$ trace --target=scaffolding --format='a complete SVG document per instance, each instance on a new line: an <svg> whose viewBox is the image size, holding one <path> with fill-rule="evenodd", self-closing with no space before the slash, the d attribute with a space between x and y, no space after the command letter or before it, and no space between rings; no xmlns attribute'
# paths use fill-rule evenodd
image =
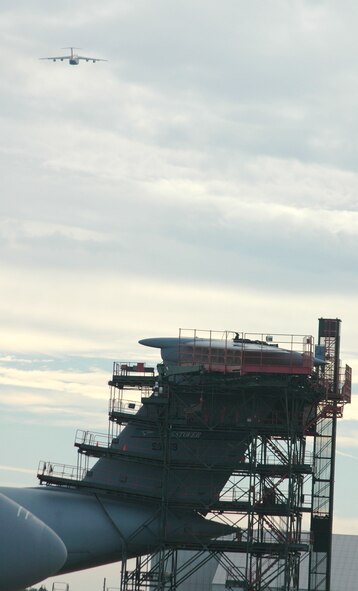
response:
<svg viewBox="0 0 358 591"><path fill-rule="evenodd" d="M343 405L351 402L351 368L347 365L344 370L343 379L340 364L340 335L341 321L337 319L327 319L319 318L318 346L323 350L326 363L320 367L320 379L325 389L324 398L317 404L316 411L314 442L314 474L312 484L312 498L311 527L313 542L310 558L309 577L309 591L330 591L333 516L334 483L336 439L337 419L343 415Z"/></svg>
<svg viewBox="0 0 358 591"><path fill-rule="evenodd" d="M79 451L77 466L70 468L44 461L39 468L38 477L41 483L60 486L86 487L95 491L103 491L144 503L154 503L159 517L158 547L152 554L130 559L123 556L121 576L121 591L174 591L194 572L213 558L225 569L227 589L300 591L300 564L303 558L309 559L309 591L329 591L330 549L332 530L333 492L336 419L342 415L344 404L350 401L351 371L347 366L342 378L339 361L339 321L320 319L317 355L322 359L315 367L313 338L309 336L271 335L252 335L224 332L219 346L211 330L205 335L180 331L178 365L158 365L158 372L142 363L114 362L110 384L109 425L106 435L77 431L75 444ZM168 532L170 516L181 511L190 511L226 528L229 533L204 542L197 536L189 534L186 540L175 543ZM119 462L124 476L120 484L112 485L91 480L91 458L105 458ZM191 555L185 563L178 566L179 550L191 550ZM143 437L122 438L128 428L143 433ZM278 343L284 341L287 350L286 357L277 355ZM311 520L310 532L303 531L304 518ZM234 353L230 344L233 340L237 347ZM272 354L276 360L272 371ZM271 371L265 369L271 360Z"/></svg>
<svg viewBox="0 0 358 591"><path fill-rule="evenodd" d="M151 560L138 559L134 571L129 571L123 564L122 589L145 589L145 581L154 589L175 589L178 584L178 577L166 576L168 560L175 564L174 550L166 548L164 531L167 511L186 502L217 520L232 524L236 530L235 536L228 541L217 540L205 547L225 568L228 574L226 585L230 588L266 589L272 580L282 577L287 589L294 589L298 579L299 553L309 551L309 541L301 533L301 515L309 509L304 506L303 484L306 476L312 474L311 461L305 457L304 412L309 416L318 396L318 384L310 385L309 396L301 378L294 376L244 378L240 376L228 378L188 372L184 385L181 380L183 374L162 374L158 379L158 386L166 395L155 402L161 410L157 417L163 449L163 485L161 503L163 530L162 546ZM210 498L200 503L195 499L171 498L166 487L169 475L180 478L186 488L191 487L185 475L188 465L178 466L168 451L173 450L173 438L184 435L191 455L196 451L192 443L204 435L213 440L228 439L232 441L231 463L226 459L227 464L213 460L213 453L209 464L205 454L188 468L204 470L216 482L218 474L226 469L231 475L218 497L218 491L211 489ZM241 554L246 557L244 565L238 566L228 552ZM203 551L202 543L191 542L179 548ZM206 412L209 407L216 408L211 415ZM189 407L185 401L189 394L191 402ZM220 404L216 403L218 395L222 396ZM264 412L262 401L263 395L265 399ZM117 396L123 400L123 392ZM205 553L202 560L208 560Z"/></svg>
<svg viewBox="0 0 358 591"><path fill-rule="evenodd" d="M309 505L305 505L304 485L312 475L312 458L307 456L305 445L305 417L311 416L313 406L323 392L314 380L309 380L309 387L301 376L288 375L278 376L220 376L208 374L187 373L183 384L183 374L163 373L158 379L158 386L166 395L157 399L157 426L163 446L162 466L164 483L160 500L163 537L154 556L138 559L134 569L130 570L124 560L122 574L122 591L145 589L147 584L152 589L176 589L180 579L171 569L172 576L167 576L169 563L176 564L175 552L182 549L198 552L197 569L212 556L224 567L227 574L226 587L251 590L268 589L272 581L280 580L284 589L298 589L299 561L300 554L309 552L309 538L301 529L302 514L309 511ZM166 547L165 524L168 512L184 505L197 510L215 520L232 526L236 532L227 539L220 539L204 544L191 540L174 548ZM192 463L181 464L175 461L173 449L177 437L185 441ZM204 473L209 494L201 499L191 494L198 473ZM230 451L223 462L221 455L206 451L214 441L219 446L222 441ZM177 482L176 495L172 495L166 484L169 478ZM207 439L200 458L197 451L198 442L202 436ZM214 488L221 481L226 483L222 490ZM188 482L187 469L192 470L192 478ZM241 554L241 561L236 559L236 554ZM183 491L177 484L182 481Z"/></svg>

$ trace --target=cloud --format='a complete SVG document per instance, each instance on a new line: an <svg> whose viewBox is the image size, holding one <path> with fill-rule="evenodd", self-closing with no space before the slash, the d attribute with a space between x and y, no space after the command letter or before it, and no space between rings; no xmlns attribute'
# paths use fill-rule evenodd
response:
<svg viewBox="0 0 358 591"><path fill-rule="evenodd" d="M66 359L61 360L65 369L59 370L60 361L52 360L54 367L50 369L50 363L33 360L32 366L40 366L39 370L30 366L28 359L20 360L15 365L12 357L9 364L5 357L1 360L0 375L0 405L2 409L3 421L12 422L16 416L17 429L21 425L33 425L40 424L45 420L47 425L56 426L72 426L76 427L90 425L94 428L105 429L107 402L109 398L109 392L107 384L110 374L89 366L90 360L81 360L82 365L87 369L79 371L74 369L73 365L76 360Z"/></svg>
<svg viewBox="0 0 358 591"><path fill-rule="evenodd" d="M145 1L52 3L3 0L0 36L2 93L0 99L1 250L0 303L0 399L3 435L12 454L9 464L22 470L24 455L39 457L34 447L68 449L63 441L73 427L104 429L106 422L108 387L113 360L159 362L157 353L136 343L145 336L176 336L179 327L275 333L317 334L317 317L342 317L341 359L353 366L355 379L358 367L356 296L358 239L357 117L358 79L356 71L358 8L355 2L348 0L343 11L340 2L301 2L225 0L219 7L215 1L187 0L170 4L164 0ZM355 395L339 424L337 463L355 459L357 408ZM107 63L70 65L37 60L72 44L82 46L84 52L109 59ZM336 496L338 507L346 502L345 494ZM24 431L29 445L25 451L21 444ZM351 523L341 521L342 529L352 527Z"/></svg>
<svg viewBox="0 0 358 591"><path fill-rule="evenodd" d="M355 375L355 380L353 383L353 392L352 401L350 404L346 404L344 408L343 421L344 419L344 434L341 434L339 429L339 440L343 445L344 447L348 446L356 447L357 443L357 440L355 432L355 426L354 421L358 421L358 411L357 382L357 378ZM351 364L357 368L357 355Z"/></svg>
<svg viewBox="0 0 358 591"><path fill-rule="evenodd" d="M358 455L354 455L342 452L338 450L337 453L338 455L352 459L357 460L358 460ZM343 442L350 446L351 447L353 442L352 440L348 442L347 443L344 439ZM340 438L339 443L342 444L342 438L341 440ZM356 447L356 444L353 445Z"/></svg>
<svg viewBox="0 0 358 591"><path fill-rule="evenodd" d="M0 465L0 469L1 471L10 472L14 472L22 474L29 474L33 475L34 473L34 471L30 469L26 468L22 468L17 466L12 466Z"/></svg>
<svg viewBox="0 0 358 591"><path fill-rule="evenodd" d="M358 524L358 520L357 518L337 516L336 515L334 519L333 531L337 534L354 535L355 537L357 530Z"/></svg>

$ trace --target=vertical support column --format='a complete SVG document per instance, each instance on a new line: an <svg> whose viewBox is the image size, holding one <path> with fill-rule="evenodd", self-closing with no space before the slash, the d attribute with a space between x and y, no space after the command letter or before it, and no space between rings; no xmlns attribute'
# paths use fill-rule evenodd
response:
<svg viewBox="0 0 358 591"><path fill-rule="evenodd" d="M166 392L167 400L167 404L159 404L157 411L157 425L161 443L162 453L162 481L160 507L160 545L158 551L151 559L151 564L156 562L156 568L153 569L155 574L151 589L154 591L161 591L176 589L176 568L173 567L176 565L176 551L166 549L166 540L168 509L168 483L171 463L170 459L171 449L171 425L169 422L169 418L171 407L171 397L168 388ZM163 386L161 380L158 383L158 396L163 396Z"/></svg>
<svg viewBox="0 0 358 591"><path fill-rule="evenodd" d="M310 556L309 577L309 591L330 591L333 517L334 481L336 441L336 428L338 409L338 404L340 400L339 383L340 320L319 318L318 345L324 348L325 365L320 368L320 376L326 388L326 399L317 405L316 414L317 419L314 440L314 460L315 472L313 478L312 493L311 534L313 543Z"/></svg>
<svg viewBox="0 0 358 591"><path fill-rule="evenodd" d="M255 554L255 545L250 559L251 591L262 591L272 585L286 591L298 591L301 557L308 554L308 547L302 539L302 519L303 485L305 474L310 474L310 470L305 461L305 437L302 424L302 387L294 380L288 379L278 391L275 380L271 392L273 406L279 402L281 406L278 423L275 419L277 415L272 415L272 424L266 422L263 432L256 438L255 451L257 462L253 468L253 477L256 483L258 494L253 508L254 540L263 546L263 552Z"/></svg>
<svg viewBox="0 0 358 591"><path fill-rule="evenodd" d="M172 411L171 406L171 397L168 384L164 384L160 375L153 389L153 401L155 401L155 428L160 440L161 458L161 495L158 500L159 536L157 550L151 554L137 557L134 570L127 570L127 561L122 561L121 591L175 591L177 587L177 549L167 549L166 543L167 533L167 522L169 506L168 487L171 465L171 442L172 424L170 420Z"/></svg>

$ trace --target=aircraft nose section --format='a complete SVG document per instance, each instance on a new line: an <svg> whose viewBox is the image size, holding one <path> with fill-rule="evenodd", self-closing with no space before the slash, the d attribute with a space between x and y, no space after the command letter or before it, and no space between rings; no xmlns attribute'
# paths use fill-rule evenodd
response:
<svg viewBox="0 0 358 591"><path fill-rule="evenodd" d="M65 545L58 535L54 531L44 524L42 524L41 532L39 542L38 549L41 553L39 568L46 567L47 574L44 576L47 577L51 574L56 574L67 560L67 550Z"/></svg>
<svg viewBox="0 0 358 591"><path fill-rule="evenodd" d="M0 495L0 591L18 591L57 573L67 559L67 551L65 545L53 530L27 510L1 493Z"/></svg>

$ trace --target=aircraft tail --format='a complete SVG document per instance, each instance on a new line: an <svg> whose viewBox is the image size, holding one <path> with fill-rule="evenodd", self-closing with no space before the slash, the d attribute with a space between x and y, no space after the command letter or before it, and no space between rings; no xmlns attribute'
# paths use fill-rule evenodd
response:
<svg viewBox="0 0 358 591"><path fill-rule="evenodd" d="M164 383L159 391L156 387L149 398L143 400L143 404L137 413L126 419L127 423L118 436L113 438L108 455L100 459L86 476L86 480L107 485L124 493L140 495L148 500L163 499L183 505L188 504L200 510L217 501L225 484L232 474L245 460L245 454L250 442L251 432L248 426L254 417L263 416L270 411L267 403L252 396L252 390L233 390L231 385L218 389L207 374L206 379L199 375L197 382L188 386L181 381Z"/></svg>

